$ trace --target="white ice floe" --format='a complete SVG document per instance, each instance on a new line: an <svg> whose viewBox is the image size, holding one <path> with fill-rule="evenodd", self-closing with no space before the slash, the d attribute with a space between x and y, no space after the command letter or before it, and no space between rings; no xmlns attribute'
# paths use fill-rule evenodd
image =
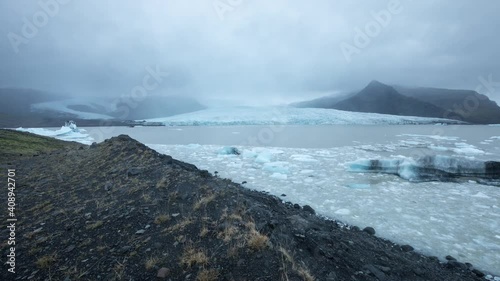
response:
<svg viewBox="0 0 500 281"><path fill-rule="evenodd" d="M93 144L94 140L88 133L85 129L80 129L75 126L73 127L63 126L59 129L54 130L50 129L40 128L24 128L20 127L15 130L26 132L29 132L35 134L54 138L66 141L73 141L88 145Z"/></svg>
<svg viewBox="0 0 500 281"><path fill-rule="evenodd" d="M464 143L456 143L455 146L457 147L447 147L441 146L431 145L430 144L428 148L435 151L446 152L452 152L457 154L468 155L476 155L485 154L486 152L472 145L471 145Z"/></svg>
<svg viewBox="0 0 500 281"><path fill-rule="evenodd" d="M148 119L147 122L160 122L170 126L196 126L219 125L314 125L341 124L365 124L369 125L376 124L431 124L444 122L454 124L461 123L455 120L406 116L387 115L383 114L351 112L329 109L297 108L289 107L229 107L227 108L212 108L185 114L162 118Z"/></svg>
<svg viewBox="0 0 500 281"><path fill-rule="evenodd" d="M360 159L380 159L380 152L361 150L353 146L324 149L278 148L280 149L237 146L242 155L220 155L221 146L205 145L198 147L193 154L193 148L183 145L148 145L157 151L194 164L200 168L211 172L218 171L221 177L229 178L236 182L247 181L246 187L267 192L279 196L286 194L286 200L303 205L307 204L313 207L318 214L343 221L361 227L371 226L375 228L378 236L400 243L413 245L417 251L443 258L447 255L452 255L464 262L469 262L479 269L500 275L500 243L499 239L500 219L500 188L495 186L481 185L473 181L460 183L442 182L423 182L413 183L392 175L372 173L350 173L346 171L350 163ZM447 165L445 159L440 165Z"/></svg>

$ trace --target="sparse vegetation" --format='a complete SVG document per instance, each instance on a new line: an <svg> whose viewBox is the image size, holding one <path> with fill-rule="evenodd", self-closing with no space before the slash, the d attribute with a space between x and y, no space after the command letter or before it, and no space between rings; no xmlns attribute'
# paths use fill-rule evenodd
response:
<svg viewBox="0 0 500 281"><path fill-rule="evenodd" d="M284 247L280 246L278 250L278 251L282 256L282 261L283 279L288 280L287 271L287 267L288 269L287 263L291 264L291 268L301 277L302 277L304 281L312 281L316 280L309 270L302 265L298 265L295 261L293 257Z"/></svg>
<svg viewBox="0 0 500 281"><path fill-rule="evenodd" d="M51 267L52 265L56 260L56 255L54 254L52 255L46 255L41 257L37 259L36 264L38 268L43 269L47 269Z"/></svg>
<svg viewBox="0 0 500 281"><path fill-rule="evenodd" d="M165 229L164 232L166 232L170 233L184 230L186 227L194 222L190 217L188 217L178 223L170 227Z"/></svg>
<svg viewBox="0 0 500 281"><path fill-rule="evenodd" d="M214 281L218 280L219 274L218 270L212 269L203 269L198 273L196 281Z"/></svg>
<svg viewBox="0 0 500 281"><path fill-rule="evenodd" d="M157 216L154 221L155 224L160 225L170 220L172 218L167 214L161 214Z"/></svg>
<svg viewBox="0 0 500 281"><path fill-rule="evenodd" d="M201 209L199 208L204 207L206 206L216 198L216 196L215 194L211 194L207 196L201 197L194 205L193 209L196 210Z"/></svg>
<svg viewBox="0 0 500 281"><path fill-rule="evenodd" d="M87 225L86 228L87 230L91 230L101 227L103 225L103 221L99 220L100 221L96 221L95 223Z"/></svg>
<svg viewBox="0 0 500 281"><path fill-rule="evenodd" d="M247 244L250 249L254 251L258 251L262 250L267 247L267 245L269 241L269 237L266 237L268 236L262 234L255 229L255 224L252 222L247 223L247 225L249 229L249 233L247 235Z"/></svg>
<svg viewBox="0 0 500 281"><path fill-rule="evenodd" d="M146 260L145 265L146 270L150 270L152 269L158 264L159 260L159 259L155 257L151 257Z"/></svg>
<svg viewBox="0 0 500 281"><path fill-rule="evenodd" d="M197 249L192 246L189 246L185 248L185 249L180 260L181 265L188 267L188 268L194 266L192 265L197 265L204 266L208 264L209 260L204 250Z"/></svg>

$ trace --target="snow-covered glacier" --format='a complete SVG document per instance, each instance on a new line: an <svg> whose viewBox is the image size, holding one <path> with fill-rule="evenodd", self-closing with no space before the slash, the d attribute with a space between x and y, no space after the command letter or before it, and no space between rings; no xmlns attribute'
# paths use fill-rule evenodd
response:
<svg viewBox="0 0 500 281"><path fill-rule="evenodd" d="M343 111L330 109L297 108L289 107L226 107L222 108L212 108L185 114L162 118L147 119L146 122L162 123L168 126L198 126L253 125L321 125L344 124L360 124L364 125L381 124L438 124L442 123L451 124L461 124L460 121L436 118L428 118L408 116L401 116L370 113L364 113Z"/></svg>

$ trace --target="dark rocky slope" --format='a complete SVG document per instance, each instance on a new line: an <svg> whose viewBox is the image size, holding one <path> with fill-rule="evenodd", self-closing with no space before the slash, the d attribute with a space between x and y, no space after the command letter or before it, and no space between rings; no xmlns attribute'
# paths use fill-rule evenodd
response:
<svg viewBox="0 0 500 281"><path fill-rule="evenodd" d="M451 118L461 120L472 123L481 124L500 124L500 107L486 96L470 90L457 90L430 88L414 88L396 87L397 91L404 95L418 99L422 101L427 102L444 109L448 111L447 118Z"/></svg>
<svg viewBox="0 0 500 281"><path fill-rule="evenodd" d="M360 230L355 227L348 228L316 216L312 208L282 202L279 198L246 189L240 185L199 170L194 166L159 154L127 136L122 135L96 145L52 151L39 156L11 161L2 160L2 164L16 169L16 197L18 222L16 251L17 255L16 275L8 273L5 265L0 274L0 280L271 280L478 280L481 273L464 264L451 260L447 263L440 263L436 258L426 257L412 251L411 246L400 246L373 236L373 229ZM0 249L5 253L9 247L3 242ZM4 228L1 237L7 237ZM2 264L7 255L2 254Z"/></svg>

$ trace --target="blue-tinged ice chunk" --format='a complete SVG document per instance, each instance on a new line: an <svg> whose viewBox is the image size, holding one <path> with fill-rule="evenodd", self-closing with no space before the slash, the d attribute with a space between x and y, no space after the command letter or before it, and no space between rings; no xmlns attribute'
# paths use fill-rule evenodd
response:
<svg viewBox="0 0 500 281"><path fill-rule="evenodd" d="M240 155L241 153L237 148L233 147L224 147L218 151L218 154L223 155Z"/></svg>

